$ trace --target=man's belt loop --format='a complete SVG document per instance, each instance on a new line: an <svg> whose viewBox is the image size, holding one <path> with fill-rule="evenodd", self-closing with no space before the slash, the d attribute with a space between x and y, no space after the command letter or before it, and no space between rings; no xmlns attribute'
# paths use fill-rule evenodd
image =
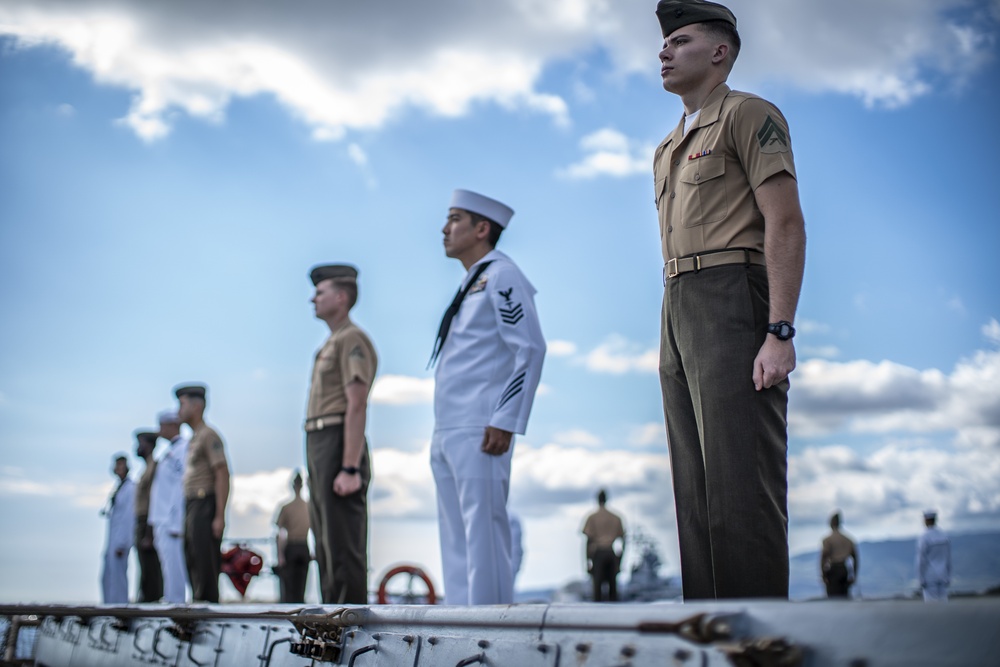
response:
<svg viewBox="0 0 1000 667"><path fill-rule="evenodd" d="M748 269L750 265L750 260L749 249L744 248L743 250L744 254L744 266Z"/></svg>

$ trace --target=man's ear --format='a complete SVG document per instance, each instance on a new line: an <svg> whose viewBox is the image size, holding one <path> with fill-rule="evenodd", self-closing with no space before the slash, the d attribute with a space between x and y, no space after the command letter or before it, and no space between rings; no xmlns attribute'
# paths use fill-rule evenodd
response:
<svg viewBox="0 0 1000 667"><path fill-rule="evenodd" d="M729 45L723 42L718 44L713 54L712 63L717 64L723 62L726 60L730 48Z"/></svg>
<svg viewBox="0 0 1000 667"><path fill-rule="evenodd" d="M477 240L486 240L489 236L491 227L490 222L484 219L480 219L476 224L475 232Z"/></svg>

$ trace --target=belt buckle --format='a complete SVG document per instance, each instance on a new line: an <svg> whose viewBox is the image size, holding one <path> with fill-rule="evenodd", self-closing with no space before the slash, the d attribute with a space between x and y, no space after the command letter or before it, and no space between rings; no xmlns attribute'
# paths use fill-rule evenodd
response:
<svg viewBox="0 0 1000 667"><path fill-rule="evenodd" d="M678 258L672 258L665 264L664 269L665 279L669 279L675 277L679 274Z"/></svg>
<svg viewBox="0 0 1000 667"><path fill-rule="evenodd" d="M315 423L316 427L316 430L323 430L324 426L324 422L322 418L318 418Z"/></svg>

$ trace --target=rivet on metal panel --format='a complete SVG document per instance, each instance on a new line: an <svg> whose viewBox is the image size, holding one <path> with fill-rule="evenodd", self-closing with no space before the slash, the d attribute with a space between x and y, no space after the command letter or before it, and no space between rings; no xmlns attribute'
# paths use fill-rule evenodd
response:
<svg viewBox="0 0 1000 667"><path fill-rule="evenodd" d="M487 648L490 646L490 642L487 640L483 639L478 641L478 646L481 648Z"/></svg>
<svg viewBox="0 0 1000 667"><path fill-rule="evenodd" d="M379 633L374 633L372 636L373 639L377 641L379 641L381 638L381 634Z"/></svg>
<svg viewBox="0 0 1000 667"><path fill-rule="evenodd" d="M588 653L591 649L591 644L581 643L576 645L576 651L582 653Z"/></svg>
<svg viewBox="0 0 1000 667"><path fill-rule="evenodd" d="M538 644L536 648L540 653L544 654L548 653L549 649L549 646L545 644Z"/></svg>
<svg viewBox="0 0 1000 667"><path fill-rule="evenodd" d="M430 645L436 645L439 641L440 640L436 637L432 636L427 640Z"/></svg>
<svg viewBox="0 0 1000 667"><path fill-rule="evenodd" d="M636 648L632 646L627 645L622 647L621 654L625 657L633 657L636 653Z"/></svg>
<svg viewBox="0 0 1000 667"><path fill-rule="evenodd" d="M678 649L674 652L673 656L675 660L683 662L687 661L691 656L691 652L685 649Z"/></svg>
<svg viewBox="0 0 1000 667"><path fill-rule="evenodd" d="M402 640L406 643L410 644L415 641L415 637L412 635L407 635L402 638Z"/></svg>

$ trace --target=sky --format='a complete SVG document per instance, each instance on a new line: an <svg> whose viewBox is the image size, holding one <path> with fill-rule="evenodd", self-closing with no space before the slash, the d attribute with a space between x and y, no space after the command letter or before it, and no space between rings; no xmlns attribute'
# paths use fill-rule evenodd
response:
<svg viewBox="0 0 1000 667"><path fill-rule="evenodd" d="M360 299L352 318L371 335L381 358L367 423L375 474L369 497L371 586L397 562L418 563L441 582L433 483L428 465L433 377L426 367L438 323L465 271L443 255L440 232L453 188L469 188L504 201L517 211L499 245L531 279L549 350L528 430L515 444L510 507L523 521L526 556L518 588L552 587L585 576L581 526L602 487L629 530L659 544L666 574L678 572L675 520L657 367L662 262L652 188L651 152L682 116L680 100L662 90L657 55L661 42L652 0L429 0L414 2L48 0L4 0L0 5L0 449L0 601L96 602L106 522L97 515L113 486L111 456L134 447L133 430L154 426L156 412L174 405L172 387L193 380L209 385L208 418L226 441L234 478L227 537L269 538L277 506L288 499L291 470L304 464L303 420L312 360L328 330L312 316L310 266L347 260L360 268ZM915 536L925 507L938 508L942 527L953 532L1000 531L1000 217L997 213L1000 0L968 0L732 0L744 45L729 84L772 100L788 119L809 240L789 404L789 537L792 554L816 549L832 510L841 509L847 532L862 541Z"/></svg>

